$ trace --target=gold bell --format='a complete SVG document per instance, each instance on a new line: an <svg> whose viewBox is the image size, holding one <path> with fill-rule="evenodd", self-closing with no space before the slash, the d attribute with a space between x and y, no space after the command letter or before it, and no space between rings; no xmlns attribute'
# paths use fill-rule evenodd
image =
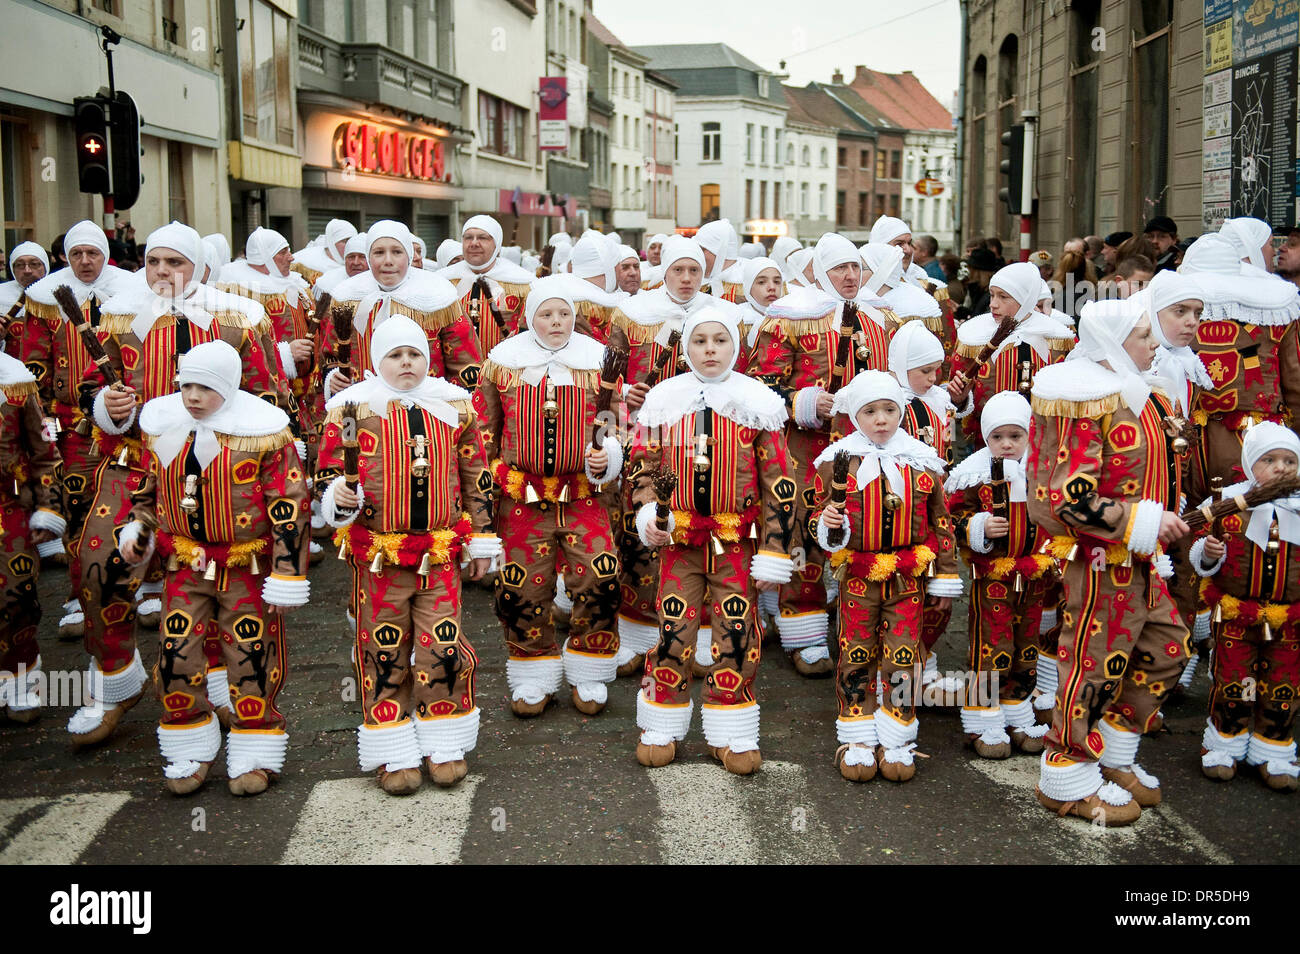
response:
<svg viewBox="0 0 1300 954"><path fill-rule="evenodd" d="M751 523L749 533L749 538L757 541L760 537L757 522Z"/></svg>
<svg viewBox="0 0 1300 954"><path fill-rule="evenodd" d="M1072 562L1077 558L1079 549L1077 542L1074 542L1071 546L1065 558L1067 562Z"/></svg>
<svg viewBox="0 0 1300 954"><path fill-rule="evenodd" d="M116 462L117 466L122 467L126 466L127 464L129 453L129 447L124 444L120 452Z"/></svg>
<svg viewBox="0 0 1300 954"><path fill-rule="evenodd" d="M415 457L412 463L411 471L414 478L421 479L427 477L430 469L430 464L426 456L426 437L421 434L413 437L414 453Z"/></svg>
<svg viewBox="0 0 1300 954"><path fill-rule="evenodd" d="M547 420L553 421L557 418L559 409L555 394L555 387L548 378L547 384L546 397L542 408L543 413Z"/></svg>
<svg viewBox="0 0 1300 954"><path fill-rule="evenodd" d="M384 562L384 555L382 549L375 554L370 566L370 573L377 574L383 572Z"/></svg>
<svg viewBox="0 0 1300 954"><path fill-rule="evenodd" d="M697 435L696 440L696 453L693 459L693 466L696 473L703 474L708 472L710 468L710 460L707 451L707 435Z"/></svg>
<svg viewBox="0 0 1300 954"><path fill-rule="evenodd" d="M903 502L901 497L891 491L884 496L883 503L886 510L892 511L896 511L902 506Z"/></svg>
<svg viewBox="0 0 1300 954"><path fill-rule="evenodd" d="M339 544L337 560L346 560L348 549L347 540L343 539Z"/></svg>
<svg viewBox="0 0 1300 954"><path fill-rule="evenodd" d="M530 504L539 502L541 498L531 483L525 484L524 501Z"/></svg>
<svg viewBox="0 0 1300 954"><path fill-rule="evenodd" d="M184 486L184 495L179 504L181 510L187 514L192 515L198 511L198 502L196 497L198 476L190 473L186 476Z"/></svg>
<svg viewBox="0 0 1300 954"><path fill-rule="evenodd" d="M1182 456L1186 454L1190 448L1190 444L1188 440L1180 435L1174 438L1171 443L1171 447L1176 456Z"/></svg>
<svg viewBox="0 0 1300 954"><path fill-rule="evenodd" d="M1212 623L1219 624L1223 622L1223 613L1221 604L1216 604L1212 616Z"/></svg>
<svg viewBox="0 0 1300 954"><path fill-rule="evenodd" d="M725 553L726 548L724 544L716 534L711 535L711 543L714 555L720 555Z"/></svg>
<svg viewBox="0 0 1300 954"><path fill-rule="evenodd" d="M167 568L168 572L175 572L179 570L180 566L177 556L173 553L168 560Z"/></svg>
<svg viewBox="0 0 1300 954"><path fill-rule="evenodd" d="M249 572L254 575L260 575L260 567L258 562L256 553L250 553Z"/></svg>
<svg viewBox="0 0 1300 954"><path fill-rule="evenodd" d="M477 324L480 316L480 299L476 297L471 297L468 307L469 318Z"/></svg>
<svg viewBox="0 0 1300 954"><path fill-rule="evenodd" d="M426 577L429 575L431 568L431 558L429 553L425 552L422 556L420 564L417 572L419 576Z"/></svg>
<svg viewBox="0 0 1300 954"><path fill-rule="evenodd" d="M568 503L571 499L569 484L566 482L560 486L559 490L556 497L557 502L562 503Z"/></svg>
<svg viewBox="0 0 1300 954"><path fill-rule="evenodd" d="M937 577L937 568L936 561L931 560L927 566L926 571L926 577L932 579Z"/></svg>
<svg viewBox="0 0 1300 954"><path fill-rule="evenodd" d="M1022 593L1024 590L1022 575L1016 572L1013 583L1013 592L1018 593Z"/></svg>
<svg viewBox="0 0 1300 954"><path fill-rule="evenodd" d="M1265 619L1262 624L1263 641L1270 642L1274 639L1271 627L1267 620Z"/></svg>
<svg viewBox="0 0 1300 954"><path fill-rule="evenodd" d="M1126 554L1121 566L1125 568L1133 568L1133 558L1131 550L1126 550Z"/></svg>
<svg viewBox="0 0 1300 954"><path fill-rule="evenodd" d="M207 581L215 581L217 578L218 565L214 560L209 560L204 575L204 579Z"/></svg>

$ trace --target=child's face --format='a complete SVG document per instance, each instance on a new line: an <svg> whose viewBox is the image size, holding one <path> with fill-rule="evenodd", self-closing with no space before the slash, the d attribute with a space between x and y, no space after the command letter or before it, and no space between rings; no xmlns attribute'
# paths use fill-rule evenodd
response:
<svg viewBox="0 0 1300 954"><path fill-rule="evenodd" d="M1019 459L1024 453L1027 446L1028 434L1025 429L1017 425L1001 425L989 435L988 446L993 458L1002 458Z"/></svg>
<svg viewBox="0 0 1300 954"><path fill-rule="evenodd" d="M764 307L770 306L780 295L782 284L782 278L780 272L774 268L766 268L761 270L752 283L748 291L748 296Z"/></svg>
<svg viewBox="0 0 1300 954"><path fill-rule="evenodd" d="M186 409L195 420L202 420L219 410L224 403L224 399L218 391L197 383L187 383L181 386L181 395Z"/></svg>
<svg viewBox="0 0 1300 954"><path fill-rule="evenodd" d="M855 416L857 426L874 444L883 445L891 438L897 430L901 419L901 407L891 400L882 399L871 402L859 409Z"/></svg>
<svg viewBox="0 0 1300 954"><path fill-rule="evenodd" d="M575 323L575 316L569 305L563 299L549 299L542 303L532 318L531 326L537 336L546 347L556 349L563 347L570 337Z"/></svg>
<svg viewBox="0 0 1300 954"><path fill-rule="evenodd" d="M1300 462L1294 452L1283 448L1275 448L1267 451L1256 461L1252 468L1252 477L1257 484L1264 484L1279 479L1295 477L1300 466Z"/></svg>
<svg viewBox="0 0 1300 954"><path fill-rule="evenodd" d="M1159 311L1157 317L1165 337L1173 347L1188 347L1195 340L1198 327L1204 306L1202 301L1193 299L1177 302Z"/></svg>
<svg viewBox="0 0 1300 954"><path fill-rule="evenodd" d="M428 360L423 353L411 346L399 346L388 353L380 361L379 372L384 381L398 390L409 390L416 387L427 374L428 368Z"/></svg>
<svg viewBox="0 0 1300 954"><path fill-rule="evenodd" d="M693 330L687 346L692 366L706 377L714 377L721 374L733 365L735 354L735 345L727 328L719 322L704 322Z"/></svg>
<svg viewBox="0 0 1300 954"><path fill-rule="evenodd" d="M1124 348L1138 370L1144 372L1150 369L1159 346L1158 342L1152 330L1150 320L1144 315L1138 321L1123 343Z"/></svg>
<svg viewBox="0 0 1300 954"><path fill-rule="evenodd" d="M908 370L907 375L909 388L917 394L923 394L936 384L942 365L941 361Z"/></svg>
<svg viewBox="0 0 1300 954"><path fill-rule="evenodd" d="M1008 293L999 287L990 286L990 312L994 318L1000 321L1014 316L1019 310L1020 304Z"/></svg>

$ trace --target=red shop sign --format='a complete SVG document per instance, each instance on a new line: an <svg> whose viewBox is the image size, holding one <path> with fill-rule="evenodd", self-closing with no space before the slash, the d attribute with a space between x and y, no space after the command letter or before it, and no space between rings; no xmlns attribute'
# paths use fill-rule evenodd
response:
<svg viewBox="0 0 1300 954"><path fill-rule="evenodd" d="M449 182L451 177L446 165L443 141L434 137L397 131L369 123L347 122L337 126L333 139L333 148L336 165L341 169L426 181Z"/></svg>

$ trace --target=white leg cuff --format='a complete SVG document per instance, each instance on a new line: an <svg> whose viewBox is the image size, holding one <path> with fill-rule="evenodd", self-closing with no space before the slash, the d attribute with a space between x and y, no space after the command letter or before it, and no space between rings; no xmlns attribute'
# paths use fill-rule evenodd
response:
<svg viewBox="0 0 1300 954"><path fill-rule="evenodd" d="M1210 639L1212 635L1211 622L1211 614L1210 610L1204 610L1195 616L1193 625L1192 634L1193 642L1199 643Z"/></svg>
<svg viewBox="0 0 1300 954"><path fill-rule="evenodd" d="M220 749L221 737L219 726L214 716L208 715L204 722L194 725L172 726L159 726L157 732L161 754L168 763L164 770L165 777L175 779L184 778L194 774L199 768L198 763L214 761Z"/></svg>
<svg viewBox="0 0 1300 954"><path fill-rule="evenodd" d="M756 703L736 706L723 706L701 705L703 731L708 745L719 748L728 747L734 752L739 753L758 749L760 706Z"/></svg>
<svg viewBox="0 0 1300 954"><path fill-rule="evenodd" d="M779 594L777 590L764 590L759 592L758 597L758 604L761 612L769 616L775 617L779 615Z"/></svg>
<svg viewBox="0 0 1300 954"><path fill-rule="evenodd" d="M88 693L91 699L106 704L116 704L133 698L141 693L148 678L137 648L131 662L120 671L105 675L99 667L98 661L92 657L86 683Z"/></svg>
<svg viewBox="0 0 1300 954"><path fill-rule="evenodd" d="M228 708L230 704L230 693L227 673L227 669L223 666L208 669L206 680L206 687L209 703L215 708Z"/></svg>
<svg viewBox="0 0 1300 954"><path fill-rule="evenodd" d="M1104 782L1100 770L1100 764L1093 762L1080 762L1065 766L1052 766L1047 764L1047 754L1045 751L1040 760L1040 775L1039 788L1047 797L1060 801L1076 801L1098 793Z"/></svg>
<svg viewBox="0 0 1300 954"><path fill-rule="evenodd" d="M874 716L870 717L848 720L836 719L837 740L841 743L858 743L873 747L879 743Z"/></svg>
<svg viewBox="0 0 1300 954"><path fill-rule="evenodd" d="M407 719L393 725L375 726L362 725L358 727L358 745L360 770L368 772L384 767L389 771L419 767L421 759L415 728L411 720Z"/></svg>
<svg viewBox="0 0 1300 954"><path fill-rule="evenodd" d="M642 741L648 744L666 744L671 741L679 741L685 738L689 730L694 706L693 701L683 705L670 706L660 705L647 700L643 689L637 693L637 726L647 734L665 737L667 741L652 741L643 734Z"/></svg>
<svg viewBox="0 0 1300 954"><path fill-rule="evenodd" d="M700 626L697 632L695 651L695 661L703 666L712 665L715 660L713 649L713 635L711 627Z"/></svg>
<svg viewBox="0 0 1300 954"><path fill-rule="evenodd" d="M1247 761L1251 766L1266 765L1268 772L1275 775L1282 774L1298 777L1298 770L1295 763L1297 749L1295 741L1284 743L1267 740L1253 734L1249 738Z"/></svg>
<svg viewBox="0 0 1300 954"><path fill-rule="evenodd" d="M1199 660L1199 654L1192 654L1189 658L1181 675L1178 682L1179 686L1185 689L1189 688L1194 678Z"/></svg>
<svg viewBox="0 0 1300 954"><path fill-rule="evenodd" d="M562 653L564 675L569 684L573 686L610 683L616 679L618 663L613 655L597 655L574 651L566 646Z"/></svg>
<svg viewBox="0 0 1300 954"><path fill-rule="evenodd" d="M546 696L554 694L559 690L564 674L564 664L560 657L541 657L525 659L508 658L506 667L508 685L512 692L512 699L534 704L541 703Z"/></svg>
<svg viewBox="0 0 1300 954"><path fill-rule="evenodd" d="M288 734L283 732L249 732L232 729L227 738L227 775L232 779L256 769L277 773L282 772L287 748Z"/></svg>
<svg viewBox="0 0 1300 954"><path fill-rule="evenodd" d="M1248 731L1243 731L1235 736L1223 736L1208 718L1202 740L1202 747L1213 753L1221 753L1228 761L1216 761L1207 763L1203 756L1203 764L1220 764L1231 765L1233 761L1245 758L1249 747L1250 735Z"/></svg>
<svg viewBox="0 0 1300 954"><path fill-rule="evenodd" d="M155 581L153 582L145 582L141 584L136 593L137 602L140 602L150 597L160 596L163 591L163 581Z"/></svg>
<svg viewBox="0 0 1300 954"><path fill-rule="evenodd" d="M1004 710L999 707L986 709L963 707L960 714L962 729L965 734L978 736L979 741L987 745L1009 744L1011 740L1005 729L1006 721Z"/></svg>
<svg viewBox="0 0 1300 954"><path fill-rule="evenodd" d="M1053 655L1040 655L1036 670L1036 689L1054 702L1059 682L1059 672L1057 658ZM1049 708L1044 705L1037 708Z"/></svg>
<svg viewBox="0 0 1300 954"><path fill-rule="evenodd" d="M1135 762L1141 737L1140 733L1126 731L1118 728L1103 718L1098 723L1098 731L1104 741L1104 748L1099 760L1101 765L1111 768L1127 769Z"/></svg>
<svg viewBox="0 0 1300 954"><path fill-rule="evenodd" d="M14 711L28 711L40 708L42 704L42 696L41 659L39 655L30 669L20 666L16 673L0 672L0 707L7 707Z"/></svg>
<svg viewBox="0 0 1300 954"><path fill-rule="evenodd" d="M468 712L458 715L427 719L414 718L415 732L420 755L431 759L436 763L457 761L463 759L465 754L476 747L480 721L480 709L476 707Z"/></svg>
<svg viewBox="0 0 1300 954"><path fill-rule="evenodd" d="M1041 614L1039 630L1040 635L1047 633L1056 626L1058 618L1058 610L1054 608L1052 609L1045 609Z"/></svg>
<svg viewBox="0 0 1300 954"><path fill-rule="evenodd" d="M884 709L875 712L876 729L880 743L884 748L884 761L896 764L911 765L913 760L912 751L916 746L919 724L915 717L908 723L903 723L897 720Z"/></svg>
<svg viewBox="0 0 1300 954"><path fill-rule="evenodd" d="M793 616L778 615L775 620L783 650L788 652L825 643L828 630L828 615L824 612L812 612Z"/></svg>
<svg viewBox="0 0 1300 954"><path fill-rule="evenodd" d="M629 650L636 654L643 655L654 649L658 644L660 636L659 631L656 625L637 622L622 616L618 616L618 625L620 646Z"/></svg>

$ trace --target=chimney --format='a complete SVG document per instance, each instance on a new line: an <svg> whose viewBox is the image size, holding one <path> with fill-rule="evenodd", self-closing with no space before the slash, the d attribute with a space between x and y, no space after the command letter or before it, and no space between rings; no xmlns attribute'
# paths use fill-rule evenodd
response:
<svg viewBox="0 0 1300 954"><path fill-rule="evenodd" d="M866 67L859 64L856 68L854 84L859 83L867 85L872 85L871 71Z"/></svg>
<svg viewBox="0 0 1300 954"><path fill-rule="evenodd" d="M832 75L832 84L837 85L842 85L844 78L842 71L836 69Z"/></svg>

